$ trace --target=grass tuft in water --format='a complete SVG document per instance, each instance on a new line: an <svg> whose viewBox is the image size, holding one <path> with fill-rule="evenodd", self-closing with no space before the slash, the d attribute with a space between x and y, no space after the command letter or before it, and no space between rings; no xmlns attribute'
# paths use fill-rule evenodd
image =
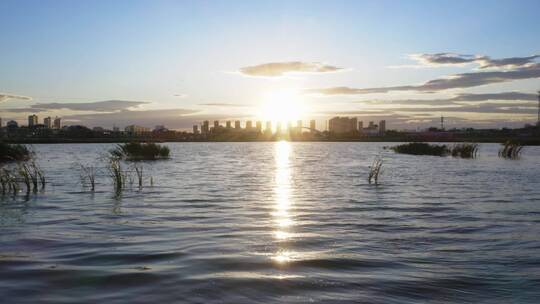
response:
<svg viewBox="0 0 540 304"><path fill-rule="evenodd" d="M149 160L168 159L170 154L170 149L166 146L162 146L158 144L154 143L147 143L131 142L133 143L128 143L117 145L117 147L111 150L110 153L111 157L117 159L121 159L133 161L144 160Z"/></svg>
<svg viewBox="0 0 540 304"><path fill-rule="evenodd" d="M502 146L499 151L498 156L507 159L517 159L519 158L523 148L523 147L524 146L519 143L511 141L508 141L504 143L503 142Z"/></svg>
<svg viewBox="0 0 540 304"><path fill-rule="evenodd" d="M453 157L470 158L476 158L478 153L478 144L474 143L459 143L461 144L456 144L452 147L450 152Z"/></svg>
<svg viewBox="0 0 540 304"><path fill-rule="evenodd" d="M78 164L80 169L80 174L81 182L83 186L87 184L90 186L91 191L95 191L95 180L96 170L94 166L86 166L82 164Z"/></svg>
<svg viewBox="0 0 540 304"><path fill-rule="evenodd" d="M115 159L111 159L109 165L108 170L109 168L109 174L113 182L114 188L116 193L120 193L125 186L126 180L126 176L125 172L122 171L121 165L119 160Z"/></svg>
<svg viewBox="0 0 540 304"><path fill-rule="evenodd" d="M404 144L392 147L390 148L397 153L405 154L418 155L447 156L450 152L449 148L445 145L439 145L424 143L414 142L412 143Z"/></svg>
<svg viewBox="0 0 540 304"><path fill-rule="evenodd" d="M24 145L16 144L0 143L0 162L19 161L26 161L31 159L32 155L31 151Z"/></svg>
<svg viewBox="0 0 540 304"><path fill-rule="evenodd" d="M383 163L383 161L380 157L376 157L373 162L371 166L369 168L370 170L368 176L368 180L369 184L375 183L373 184L378 185L378 181L379 177Z"/></svg>

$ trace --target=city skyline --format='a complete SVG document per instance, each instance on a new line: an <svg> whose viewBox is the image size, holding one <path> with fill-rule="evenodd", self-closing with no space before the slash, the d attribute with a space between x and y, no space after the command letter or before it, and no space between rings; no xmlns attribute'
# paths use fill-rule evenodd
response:
<svg viewBox="0 0 540 304"><path fill-rule="evenodd" d="M239 3L174 2L164 1L96 1L91 5L69 1L56 1L43 6L34 1L3 1L0 6L3 11L10 12L0 33L10 43L0 50L0 62L4 70L0 78L0 116L4 121L15 120L22 125L32 113L44 117L62 117L65 125L109 126L138 124L149 127L160 125L179 130L191 130L192 126L205 120L279 121L314 120L319 124L335 116L357 117L364 121L386 120L396 129L436 128L442 115L448 127L518 127L536 122L540 71L540 30L536 25L536 12L540 6L537 1L523 1L511 5L481 1L475 2L457 1L442 11L426 0L412 3L339 1L330 3L313 1Z"/></svg>

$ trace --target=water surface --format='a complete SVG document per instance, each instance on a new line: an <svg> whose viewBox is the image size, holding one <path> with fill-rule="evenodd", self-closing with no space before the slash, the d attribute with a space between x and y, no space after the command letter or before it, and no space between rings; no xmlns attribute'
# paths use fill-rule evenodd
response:
<svg viewBox="0 0 540 304"><path fill-rule="evenodd" d="M204 303L359 303L538 303L540 294L540 147L526 147L522 159L515 161L498 159L495 144L481 144L479 158L474 160L420 156L399 155L383 149L384 143L170 143L172 160L144 164L146 186L140 191L135 185L116 197L106 170L100 170L95 194L82 187L74 163L79 162L103 167L106 163L99 159L112 144L34 145L49 182L44 192L29 196L5 197L0 201L0 297L7 303L60 303L87 302L114 303L179 302ZM376 155L385 158L379 187L367 183L368 168ZM151 175L155 186L149 186Z"/></svg>

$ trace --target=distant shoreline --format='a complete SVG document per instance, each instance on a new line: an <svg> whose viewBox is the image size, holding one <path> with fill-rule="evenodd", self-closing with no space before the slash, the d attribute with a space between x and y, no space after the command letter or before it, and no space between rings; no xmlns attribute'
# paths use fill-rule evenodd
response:
<svg viewBox="0 0 540 304"><path fill-rule="evenodd" d="M239 142L276 142L284 139L258 140L206 140L202 139L196 140L164 140L144 138L100 138L78 139L39 139L35 138L24 140L18 139L14 140L6 139L1 140L6 143L21 144L92 144L103 143L112 144L138 141L139 142L183 143L208 143L213 142L218 143ZM320 142L324 143L349 142L366 143L389 142L438 142L451 143L464 142L487 143L503 143L509 140L516 140L520 142L524 145L540 145L540 139L530 138L475 138L461 138L449 139L445 138L437 139L426 139L424 140L416 138L387 138L381 137L379 138L351 139L341 139L295 140L287 139L287 141L294 142Z"/></svg>

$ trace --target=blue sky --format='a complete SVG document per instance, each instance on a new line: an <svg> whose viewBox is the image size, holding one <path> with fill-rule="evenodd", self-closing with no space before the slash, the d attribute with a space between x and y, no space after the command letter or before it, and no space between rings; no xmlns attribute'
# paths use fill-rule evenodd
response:
<svg viewBox="0 0 540 304"><path fill-rule="evenodd" d="M304 94L304 90L340 87L359 89L414 85L461 73L480 73L479 60L464 64L437 64L435 59L427 64L411 58L411 54L452 53L455 59L463 55L488 56L492 59L519 58L540 54L540 27L538 21L539 1L192 1L16 1L2 0L0 10L4 12L0 35L3 42L0 51L0 95L31 97L26 99L0 98L0 116L5 119L23 120L34 108L40 116L55 115L64 117L66 122L111 126L114 119L127 124L135 111L147 111L149 115L141 124L169 123L171 128L184 128L205 118L233 119L268 118L261 114L261 103L275 103L276 112L288 110L285 104L266 98L274 92L292 92L303 104L301 117L322 119L340 113L372 119L386 119L397 128L411 128L430 125L436 116L445 115L457 126L513 126L535 121L535 113L530 100L504 100L506 107L469 108L448 100L447 106L464 108L447 112L439 107L430 110L421 100L451 99L460 94L478 94L516 92L533 94L540 86L540 81L535 73L527 78L427 93L411 90L372 94L336 94L320 96ZM281 76L247 75L240 72L243 67L292 62L317 63L341 69L332 72L290 71ZM144 102L128 109L111 106L109 111L81 111L75 107L46 106L52 103L92 103L110 100ZM536 68L537 57L521 65L491 66L486 71ZM419 108L419 115L396 111L403 106ZM170 115L160 120L163 110L177 110L178 119ZM481 103L503 102L490 99ZM41 109L35 104L46 104Z"/></svg>

